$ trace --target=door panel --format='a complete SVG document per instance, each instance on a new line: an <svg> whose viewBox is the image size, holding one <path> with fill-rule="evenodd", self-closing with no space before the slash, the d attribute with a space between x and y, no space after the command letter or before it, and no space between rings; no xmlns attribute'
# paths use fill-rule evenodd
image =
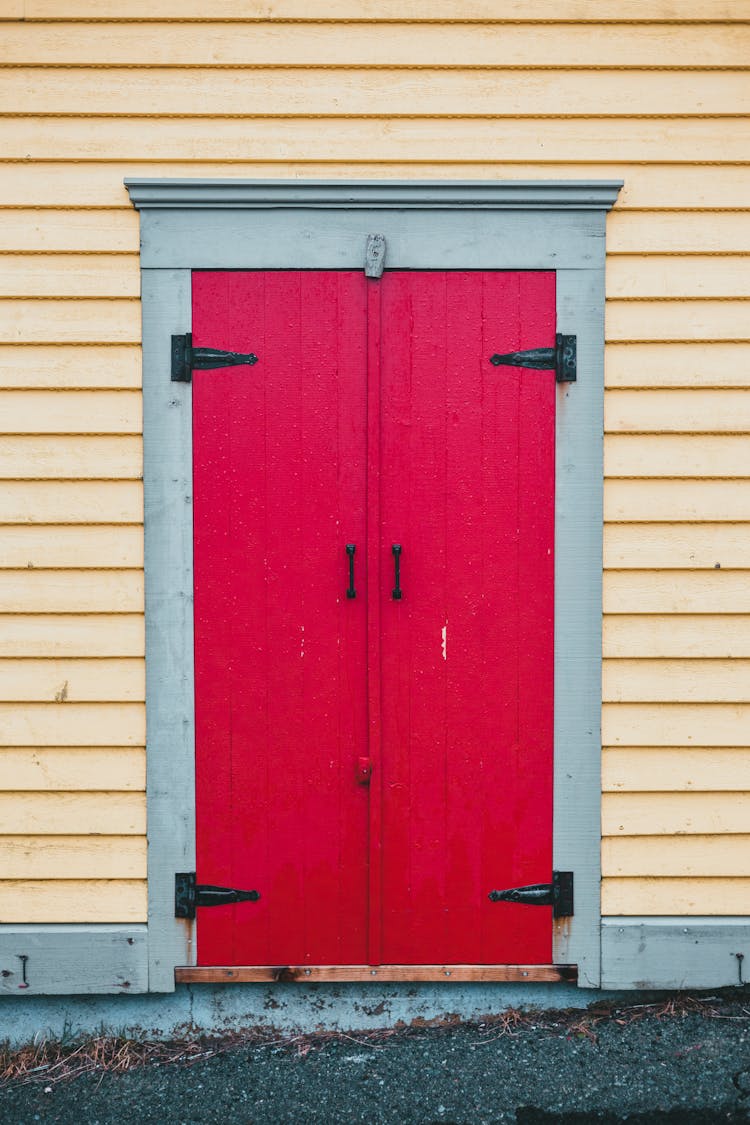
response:
<svg viewBox="0 0 750 1125"><path fill-rule="evenodd" d="M402 601L392 599L390 579L381 583L382 683L382 959L384 963L541 963L551 961L551 909L488 903L489 889L548 881L551 873L553 653L554 434L555 383L548 373L490 366L491 353L554 344L555 274L402 272L387 275L382 290L381 558L389 560L393 542L402 544Z"/></svg>
<svg viewBox="0 0 750 1125"><path fill-rule="evenodd" d="M261 901L199 911L199 964L352 963L366 962L367 852L367 789L357 784L356 763L366 745L365 404L366 282L360 274L304 272L194 273L193 344L257 353L257 366L194 372L196 767L197 771L197 881L260 890ZM356 599L347 599L346 542L357 545Z"/></svg>

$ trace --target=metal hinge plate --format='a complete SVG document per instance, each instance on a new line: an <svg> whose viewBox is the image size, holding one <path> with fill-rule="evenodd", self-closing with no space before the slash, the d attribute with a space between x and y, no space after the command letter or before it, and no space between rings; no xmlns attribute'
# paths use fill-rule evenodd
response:
<svg viewBox="0 0 750 1125"><path fill-rule="evenodd" d="M209 907L233 904L246 901L257 901L261 896L257 890L246 890L209 885L196 885L196 872L184 872L175 874L175 917L180 918L195 919L197 907Z"/></svg>
<svg viewBox="0 0 750 1125"><path fill-rule="evenodd" d="M554 370L557 382L572 382L577 380L577 336L557 333L555 346L551 348L539 348L503 354L493 354L489 361L495 366L513 366L540 370Z"/></svg>
<svg viewBox="0 0 750 1125"><path fill-rule="evenodd" d="M491 891L488 896L491 902L506 902L536 906L552 906L554 918L574 916L574 873L569 871L553 871L552 882L548 884L537 884Z"/></svg>
<svg viewBox="0 0 750 1125"><path fill-rule="evenodd" d="M204 347L193 347L191 333L171 336L171 380L189 383L192 379L192 371L243 365L253 365L258 362L258 357L253 353L239 353Z"/></svg>

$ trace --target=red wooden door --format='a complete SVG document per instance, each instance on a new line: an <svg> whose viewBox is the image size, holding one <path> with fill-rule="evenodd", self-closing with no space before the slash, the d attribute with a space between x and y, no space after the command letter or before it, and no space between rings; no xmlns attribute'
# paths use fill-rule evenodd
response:
<svg viewBox="0 0 750 1125"><path fill-rule="evenodd" d="M260 902L198 911L199 964L545 963L551 961L551 909L489 903L492 888L547 881L551 876L554 379L550 373L491 367L489 354L554 343L554 274L390 272L377 282L353 273L195 273L193 344L259 353L259 366L194 373L197 816L198 881L260 890ZM346 543L355 543L355 599L346 598ZM394 544L400 544L402 599L394 599ZM373 763L371 787L358 784L361 758Z"/></svg>

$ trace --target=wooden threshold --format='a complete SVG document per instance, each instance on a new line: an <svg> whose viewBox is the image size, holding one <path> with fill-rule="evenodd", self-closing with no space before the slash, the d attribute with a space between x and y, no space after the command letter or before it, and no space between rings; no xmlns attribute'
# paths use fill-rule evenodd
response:
<svg viewBox="0 0 750 1125"><path fill-rule="evenodd" d="M533 982L577 982L577 966L571 965L342 965L335 966L319 965L315 966L180 966L175 969L176 983L273 982L362 982L366 981L403 982L438 981Z"/></svg>

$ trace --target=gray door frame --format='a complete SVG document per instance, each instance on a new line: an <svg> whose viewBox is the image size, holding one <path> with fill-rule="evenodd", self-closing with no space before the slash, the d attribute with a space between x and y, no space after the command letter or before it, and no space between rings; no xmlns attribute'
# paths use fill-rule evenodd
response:
<svg viewBox="0 0 750 1125"><path fill-rule="evenodd" d="M557 331L578 336L578 380L557 387L555 538L554 868L575 873L575 915L554 926L554 962L578 965L580 986L597 987L600 981L601 640L605 218L622 185L620 181L530 182L359 182L136 179L125 182L141 220L143 343L148 835L149 839L148 990L173 991L175 965L195 964L194 924L174 919L174 873L195 870L192 512L192 386L170 381L170 337L191 330L191 270L196 269L363 269L368 234L386 235L386 269L555 270L557 275Z"/></svg>

